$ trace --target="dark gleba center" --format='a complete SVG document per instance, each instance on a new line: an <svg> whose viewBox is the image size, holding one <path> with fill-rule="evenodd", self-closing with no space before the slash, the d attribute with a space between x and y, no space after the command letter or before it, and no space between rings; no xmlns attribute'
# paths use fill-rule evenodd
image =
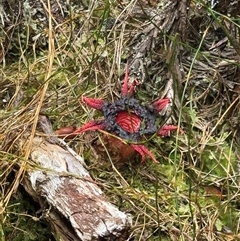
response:
<svg viewBox="0 0 240 241"><path fill-rule="evenodd" d="M149 135L153 134L157 132L156 119L156 113L150 110L143 106L134 98L121 97L121 98L117 100L113 103L105 103L102 108L102 110L104 117L104 122L106 127L106 131L115 134L120 137L126 140L131 141L137 141L144 135Z"/></svg>

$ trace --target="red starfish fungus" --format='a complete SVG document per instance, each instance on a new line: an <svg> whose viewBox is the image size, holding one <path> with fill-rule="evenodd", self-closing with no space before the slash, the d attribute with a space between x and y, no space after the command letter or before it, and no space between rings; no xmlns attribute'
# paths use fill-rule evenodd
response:
<svg viewBox="0 0 240 241"><path fill-rule="evenodd" d="M141 155L143 162L147 154L154 162L157 162L156 158L153 155L145 146L141 144L137 144L138 141L141 141L144 136L148 135L152 135L156 133L161 136L165 136L169 134L169 132L178 128L177 126L169 125L165 125L159 130L156 123L157 113L166 107L170 102L169 98L161 99L157 100L152 104L153 110L150 110L139 103L136 99L132 97L137 84L137 80L133 82L129 88L128 85L128 70L126 67L126 71L121 93L121 97L113 103L108 103L101 99L95 99L86 97L82 97L81 101L89 106L102 112L104 117L103 120L97 120L91 121L79 128L72 133L77 134L87 131L94 130L103 130L117 136L126 141L129 142L131 147Z"/></svg>

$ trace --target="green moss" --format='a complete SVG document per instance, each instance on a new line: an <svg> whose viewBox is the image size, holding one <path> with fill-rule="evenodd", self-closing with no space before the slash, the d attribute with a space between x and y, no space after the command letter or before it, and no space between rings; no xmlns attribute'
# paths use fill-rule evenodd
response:
<svg viewBox="0 0 240 241"><path fill-rule="evenodd" d="M55 240L51 233L51 228L49 224L45 221L43 219L39 219L36 214L40 209L37 203L36 203L29 197L27 193L18 191L19 197L12 197L6 209L6 213L5 218L2 224L2 230L5 237L2 237L1 241L5 240L18 241L40 241L38 240L45 241L53 241Z"/></svg>

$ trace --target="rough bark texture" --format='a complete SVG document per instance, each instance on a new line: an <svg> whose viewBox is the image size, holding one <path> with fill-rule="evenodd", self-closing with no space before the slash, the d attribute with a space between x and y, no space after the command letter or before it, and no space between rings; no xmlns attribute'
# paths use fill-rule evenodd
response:
<svg viewBox="0 0 240 241"><path fill-rule="evenodd" d="M168 2L167 0L162 2L164 7L160 8L145 8L143 12L142 7L136 7L133 11L133 16L138 16L142 15L149 18L149 22L143 30L144 31L139 32L132 41L132 55L130 59L129 67L130 71L130 76L134 79L144 82L149 74L145 72L147 68L151 65L153 60L149 54L157 49L160 49L163 44L163 37L164 33L167 34L176 33L180 35L180 39L184 40L186 36L185 37L187 0L181 1L174 1Z"/></svg>
<svg viewBox="0 0 240 241"><path fill-rule="evenodd" d="M113 205L107 201L99 187L94 182L87 171L82 165L80 156L72 154L58 145L52 144L40 137L34 137L31 155L32 163L37 166L28 170L24 180L24 186L27 191L35 200L41 204L43 210L48 210L44 216L51 224L58 235L60 235L61 240L67 241L72 240L76 241L101 240L126 240L131 223L131 218L126 214L120 211Z"/></svg>

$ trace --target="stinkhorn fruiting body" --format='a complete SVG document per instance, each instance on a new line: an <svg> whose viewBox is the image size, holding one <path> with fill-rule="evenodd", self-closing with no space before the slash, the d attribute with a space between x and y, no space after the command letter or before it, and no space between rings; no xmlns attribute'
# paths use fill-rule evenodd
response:
<svg viewBox="0 0 240 241"><path fill-rule="evenodd" d="M178 129L178 127L173 125L165 125L159 128L157 123L158 113L166 107L171 101L167 98L157 100L152 104L152 108L147 108L139 103L139 101L133 97L134 92L138 81L133 82L129 88L128 84L128 67L126 71L120 98L112 103L109 103L101 99L90 98L83 96L81 97L81 101L90 107L91 107L102 112L104 118L101 120L94 120L87 123L74 131L73 134L79 134L88 131L102 130L121 139L126 142L136 151L141 155L143 162L147 154L155 163L157 161L153 154L142 144L140 144L144 137L153 135L166 136L172 131ZM122 151L124 153L125 149L124 147Z"/></svg>

